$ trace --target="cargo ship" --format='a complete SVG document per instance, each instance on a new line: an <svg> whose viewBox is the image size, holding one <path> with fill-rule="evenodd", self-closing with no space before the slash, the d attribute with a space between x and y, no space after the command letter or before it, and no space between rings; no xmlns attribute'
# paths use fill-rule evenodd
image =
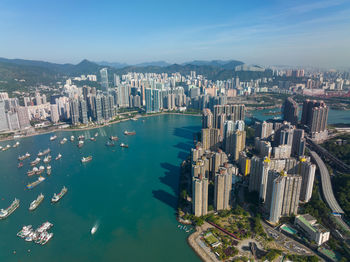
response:
<svg viewBox="0 0 350 262"><path fill-rule="evenodd" d="M56 160L58 160L62 158L62 155L59 153L55 159Z"/></svg>
<svg viewBox="0 0 350 262"><path fill-rule="evenodd" d="M67 192L68 191L66 187L64 186L59 194L57 194L55 193L51 200L54 204L55 203L59 201Z"/></svg>
<svg viewBox="0 0 350 262"><path fill-rule="evenodd" d="M92 160L92 156L87 156L89 157L82 157L81 160L82 163L90 162Z"/></svg>
<svg viewBox="0 0 350 262"><path fill-rule="evenodd" d="M117 141L119 138L116 136L110 136L110 140L113 141Z"/></svg>
<svg viewBox="0 0 350 262"><path fill-rule="evenodd" d="M122 143L121 142L120 147L126 148L130 147L126 144Z"/></svg>
<svg viewBox="0 0 350 262"><path fill-rule="evenodd" d="M130 132L128 131L124 131L124 135L136 135L136 132L134 131Z"/></svg>
<svg viewBox="0 0 350 262"><path fill-rule="evenodd" d="M41 160L40 158L36 158L34 161L30 162L30 165L33 166L37 165Z"/></svg>
<svg viewBox="0 0 350 262"><path fill-rule="evenodd" d="M22 161L30 157L31 155L27 152L26 154L18 157L18 160L21 161Z"/></svg>
<svg viewBox="0 0 350 262"><path fill-rule="evenodd" d="M50 137L50 141L53 141L57 139L57 136L55 135Z"/></svg>
<svg viewBox="0 0 350 262"><path fill-rule="evenodd" d="M67 142L67 138L63 138L60 142L61 145L65 144Z"/></svg>
<svg viewBox="0 0 350 262"><path fill-rule="evenodd" d="M15 148L19 146L20 144L21 143L17 141L13 146L13 148Z"/></svg>
<svg viewBox="0 0 350 262"><path fill-rule="evenodd" d="M44 199L44 195L41 193L35 200L31 202L29 209L31 211L35 210L43 200Z"/></svg>
<svg viewBox="0 0 350 262"><path fill-rule="evenodd" d="M50 153L51 151L49 148L43 151L44 152L39 152L38 155L40 157Z"/></svg>
<svg viewBox="0 0 350 262"><path fill-rule="evenodd" d="M0 212L0 219L4 219L11 215L19 206L20 202L19 200L15 198L15 199L10 206L6 209L1 209Z"/></svg>
<svg viewBox="0 0 350 262"><path fill-rule="evenodd" d="M47 175L51 175L52 170L50 165L48 165L46 169L47 171L46 170L47 174Z"/></svg>
<svg viewBox="0 0 350 262"><path fill-rule="evenodd" d="M39 176L39 178L35 181L31 183L26 186L28 188L26 189L31 189L33 188L45 180L45 177Z"/></svg>
<svg viewBox="0 0 350 262"><path fill-rule="evenodd" d="M45 164L46 164L50 162L52 158L49 154L48 156L45 157L43 161Z"/></svg>

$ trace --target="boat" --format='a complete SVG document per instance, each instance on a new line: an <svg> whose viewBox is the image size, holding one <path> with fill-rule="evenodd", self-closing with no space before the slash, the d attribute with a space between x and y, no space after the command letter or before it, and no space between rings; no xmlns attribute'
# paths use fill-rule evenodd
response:
<svg viewBox="0 0 350 262"><path fill-rule="evenodd" d="M32 170L28 170L27 173L28 176L31 176L35 174L35 170L34 169ZM34 168L36 168L35 166Z"/></svg>
<svg viewBox="0 0 350 262"><path fill-rule="evenodd" d="M52 170L50 165L48 165L46 169L47 171L47 175L51 175Z"/></svg>
<svg viewBox="0 0 350 262"><path fill-rule="evenodd" d="M137 121L139 119L135 118L131 118L132 121Z"/></svg>
<svg viewBox="0 0 350 262"><path fill-rule="evenodd" d="M53 141L57 139L57 136L55 135L50 137L50 141Z"/></svg>
<svg viewBox="0 0 350 262"><path fill-rule="evenodd" d="M21 231L18 232L17 235L18 236L22 238L26 237L31 231L32 229L32 225L27 225L29 226L23 226L21 230Z"/></svg>
<svg viewBox="0 0 350 262"><path fill-rule="evenodd" d="M45 169L45 167L44 166L40 166L36 171L35 174L39 175L43 173ZM33 169L34 171L34 168Z"/></svg>
<svg viewBox="0 0 350 262"><path fill-rule="evenodd" d="M26 186L28 188L26 189L31 189L33 188L42 182L47 178L40 176L39 177L36 181L35 181L31 183Z"/></svg>
<svg viewBox="0 0 350 262"><path fill-rule="evenodd" d="M20 202L19 200L15 198L15 199L7 209L0 209L0 219L4 219L11 215L19 206Z"/></svg>
<svg viewBox="0 0 350 262"><path fill-rule="evenodd" d="M42 152L39 152L38 155L39 157L49 154L51 152L50 148L47 149Z"/></svg>
<svg viewBox="0 0 350 262"><path fill-rule="evenodd" d="M106 142L106 146L112 147L116 145L112 142L108 141Z"/></svg>
<svg viewBox="0 0 350 262"><path fill-rule="evenodd" d="M30 157L31 155L27 152L26 154L18 157L18 160L21 161L22 161Z"/></svg>
<svg viewBox="0 0 350 262"><path fill-rule="evenodd" d="M24 165L23 162L19 162L21 163L18 163L18 168L24 167L22 166Z"/></svg>
<svg viewBox="0 0 350 262"><path fill-rule="evenodd" d="M91 137L90 140L92 141L96 141L96 138L95 137Z"/></svg>
<svg viewBox="0 0 350 262"><path fill-rule="evenodd" d="M20 144L21 143L17 141L13 146L13 148L15 148L19 146Z"/></svg>
<svg viewBox="0 0 350 262"><path fill-rule="evenodd" d="M126 130L125 132L124 130L124 135L136 135L136 132L134 131L130 132Z"/></svg>
<svg viewBox="0 0 350 262"><path fill-rule="evenodd" d="M121 142L120 147L126 148L130 147L126 144L122 143Z"/></svg>
<svg viewBox="0 0 350 262"><path fill-rule="evenodd" d="M67 138L63 138L60 142L61 145L65 144L67 142Z"/></svg>
<svg viewBox="0 0 350 262"><path fill-rule="evenodd" d="M110 136L110 140L113 141L117 141L119 138L116 136Z"/></svg>
<svg viewBox="0 0 350 262"><path fill-rule="evenodd" d="M46 164L50 162L52 158L49 154L48 156L45 157L43 161L45 164Z"/></svg>
<svg viewBox="0 0 350 262"><path fill-rule="evenodd" d="M31 211L35 210L43 200L44 199L44 195L41 193L35 200L31 202L29 209Z"/></svg>
<svg viewBox="0 0 350 262"><path fill-rule="evenodd" d="M81 160L82 163L90 162L92 160L92 156L87 156L89 157L82 157Z"/></svg>
<svg viewBox="0 0 350 262"><path fill-rule="evenodd" d="M68 191L66 187L64 186L59 194L57 194L55 193L51 200L54 204L55 203L59 201L66 193Z"/></svg>
<svg viewBox="0 0 350 262"><path fill-rule="evenodd" d="M78 140L84 140L85 138L85 136L84 135L80 135L79 137L78 135Z"/></svg>
<svg viewBox="0 0 350 262"><path fill-rule="evenodd" d="M10 145L6 145L6 147L4 147L3 146L2 151L6 151L12 147Z"/></svg>
<svg viewBox="0 0 350 262"><path fill-rule="evenodd" d="M84 145L84 141L80 140L79 139L78 146L77 144L78 148L80 148Z"/></svg>
<svg viewBox="0 0 350 262"><path fill-rule="evenodd" d="M98 228L98 225L94 225L91 230L91 234L94 235L96 232Z"/></svg>
<svg viewBox="0 0 350 262"><path fill-rule="evenodd" d="M75 137L73 136L72 137L71 135L70 140L72 143L75 139Z"/></svg>
<svg viewBox="0 0 350 262"><path fill-rule="evenodd" d="M98 132L97 131L94 135L96 138L98 136Z"/></svg>
<svg viewBox="0 0 350 262"><path fill-rule="evenodd" d="M49 222L45 222L38 228L34 230L33 231L32 225L24 226L23 225L22 230L17 233L17 236L29 242L33 241L34 243L43 245L47 243L53 236L53 233L46 232L54 225Z"/></svg>
<svg viewBox="0 0 350 262"><path fill-rule="evenodd" d="M30 162L30 165L33 166L37 165L41 160L41 159L37 157L34 161Z"/></svg>
<svg viewBox="0 0 350 262"><path fill-rule="evenodd" d="M58 160L62 158L62 155L59 153L55 159L56 160Z"/></svg>

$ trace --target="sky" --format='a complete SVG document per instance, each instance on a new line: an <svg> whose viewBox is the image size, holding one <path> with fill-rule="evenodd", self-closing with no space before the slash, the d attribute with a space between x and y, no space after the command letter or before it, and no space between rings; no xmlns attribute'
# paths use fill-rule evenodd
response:
<svg viewBox="0 0 350 262"><path fill-rule="evenodd" d="M161 60L173 63L180 63L193 60L234 59L250 64L331 67L350 67L350 0L239 0L178 0L174 1L160 0L109 0L92 1L88 0L0 0L0 57L40 60L61 63L77 63L84 59L95 61L119 62L131 64Z"/></svg>

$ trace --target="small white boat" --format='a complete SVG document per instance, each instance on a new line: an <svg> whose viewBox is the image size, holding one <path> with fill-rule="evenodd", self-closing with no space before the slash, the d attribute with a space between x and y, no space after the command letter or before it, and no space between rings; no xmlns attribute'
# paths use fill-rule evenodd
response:
<svg viewBox="0 0 350 262"><path fill-rule="evenodd" d="M98 225L94 225L91 230L91 234L94 235L96 232L98 228Z"/></svg>

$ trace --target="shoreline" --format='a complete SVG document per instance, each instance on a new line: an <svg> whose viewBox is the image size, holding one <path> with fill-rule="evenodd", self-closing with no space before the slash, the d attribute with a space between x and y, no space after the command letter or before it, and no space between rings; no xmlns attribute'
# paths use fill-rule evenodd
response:
<svg viewBox="0 0 350 262"><path fill-rule="evenodd" d="M175 115L196 116L202 116L199 114L188 114L178 113L166 112L162 112L160 113L150 114L146 115L142 115L138 117L134 117L125 119L120 119L115 121L109 122L103 125L97 126L93 126L81 128L55 128L52 130L40 132L38 132L26 135L21 136L16 138L12 136L13 137L0 138L0 142L7 141L15 140L34 136L47 134L57 132L69 132L84 131L96 129L105 127L122 122L128 121L134 119L148 118L148 117L164 115Z"/></svg>

